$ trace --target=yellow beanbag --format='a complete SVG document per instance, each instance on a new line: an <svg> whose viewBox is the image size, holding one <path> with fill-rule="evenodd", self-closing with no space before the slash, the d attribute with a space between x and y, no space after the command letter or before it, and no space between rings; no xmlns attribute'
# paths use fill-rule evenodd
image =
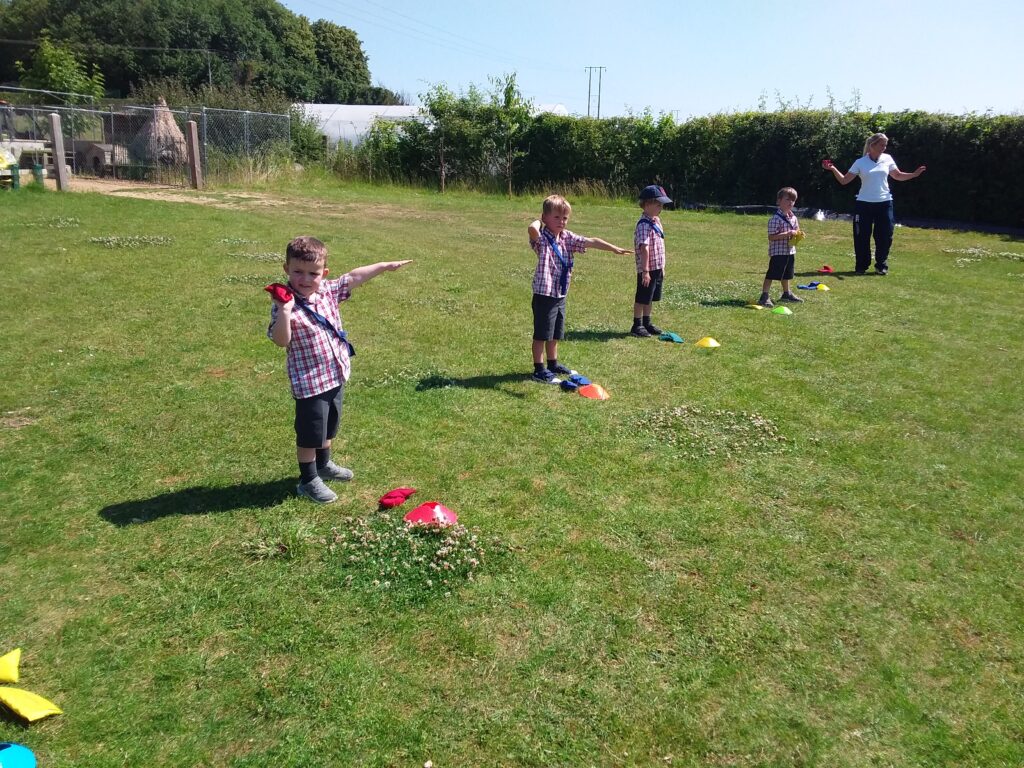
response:
<svg viewBox="0 0 1024 768"><path fill-rule="evenodd" d="M62 714L62 710L53 703L42 697L28 691L12 687L0 686L0 703L20 717L31 723L51 715Z"/></svg>
<svg viewBox="0 0 1024 768"><path fill-rule="evenodd" d="M19 668L21 652L20 647L0 657L0 683L18 682L19 678Z"/></svg>
<svg viewBox="0 0 1024 768"><path fill-rule="evenodd" d="M805 237L805 233L801 230L795 233L790 239L790 244L796 244L802 241Z"/></svg>

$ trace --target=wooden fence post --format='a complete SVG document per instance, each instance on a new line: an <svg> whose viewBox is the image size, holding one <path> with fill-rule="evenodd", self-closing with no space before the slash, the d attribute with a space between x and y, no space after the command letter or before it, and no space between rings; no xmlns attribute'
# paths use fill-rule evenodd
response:
<svg viewBox="0 0 1024 768"><path fill-rule="evenodd" d="M58 191L63 191L69 188L69 179L66 162L60 114L52 112L49 116L53 150L53 163Z"/></svg>
<svg viewBox="0 0 1024 768"><path fill-rule="evenodd" d="M191 120L187 122L187 151L191 183L192 189L199 189L203 187L203 181L200 154L199 151L197 122Z"/></svg>

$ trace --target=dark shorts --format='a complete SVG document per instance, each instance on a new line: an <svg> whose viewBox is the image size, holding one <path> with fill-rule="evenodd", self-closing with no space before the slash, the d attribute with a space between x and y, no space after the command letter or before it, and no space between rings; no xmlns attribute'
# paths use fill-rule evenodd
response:
<svg viewBox="0 0 1024 768"><path fill-rule="evenodd" d="M635 296L635 302L639 304L650 304L661 299L664 276L663 269L650 270L650 281L647 287L642 285L642 274L637 272L637 284Z"/></svg>
<svg viewBox="0 0 1024 768"><path fill-rule="evenodd" d="M795 254L787 254L785 255L774 255L770 256L769 266L764 279L777 280L789 280L794 277L795 261Z"/></svg>
<svg viewBox="0 0 1024 768"><path fill-rule="evenodd" d="M320 448L337 434L342 411L343 393L343 385L309 398L296 399L295 416L296 445L301 448Z"/></svg>
<svg viewBox="0 0 1024 768"><path fill-rule="evenodd" d="M565 327L566 297L556 298L533 293L532 303L534 322L534 331L533 340L540 341L560 340L564 338Z"/></svg>

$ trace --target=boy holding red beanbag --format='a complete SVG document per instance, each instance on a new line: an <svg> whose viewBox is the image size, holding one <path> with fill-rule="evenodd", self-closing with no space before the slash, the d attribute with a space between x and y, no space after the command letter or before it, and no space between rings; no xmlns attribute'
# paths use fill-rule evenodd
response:
<svg viewBox="0 0 1024 768"><path fill-rule="evenodd" d="M287 286L274 285L266 287L272 298L271 319L267 334L274 343L287 349L287 370L295 403L295 430L300 478L297 493L319 503L331 503L338 498L323 480L349 481L353 476L352 471L331 461L331 442L337 432L341 414L344 383L349 379L353 350L342 327L338 304L348 299L353 289L385 271L395 271L410 261L382 262L353 269L336 280L325 280L328 273L326 246L315 237L296 237L288 244L284 269L288 279Z"/></svg>

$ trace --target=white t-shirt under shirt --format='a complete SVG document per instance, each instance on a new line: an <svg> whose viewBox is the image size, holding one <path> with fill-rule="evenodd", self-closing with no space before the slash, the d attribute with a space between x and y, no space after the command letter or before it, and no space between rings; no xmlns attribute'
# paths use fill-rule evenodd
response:
<svg viewBox="0 0 1024 768"><path fill-rule="evenodd" d="M875 162L869 155L865 155L858 159L850 168L850 172L859 175L861 182L860 190L856 196L857 200L870 203L885 202L892 200L892 196L888 183L890 171L898 169L898 167L892 157L883 152Z"/></svg>

